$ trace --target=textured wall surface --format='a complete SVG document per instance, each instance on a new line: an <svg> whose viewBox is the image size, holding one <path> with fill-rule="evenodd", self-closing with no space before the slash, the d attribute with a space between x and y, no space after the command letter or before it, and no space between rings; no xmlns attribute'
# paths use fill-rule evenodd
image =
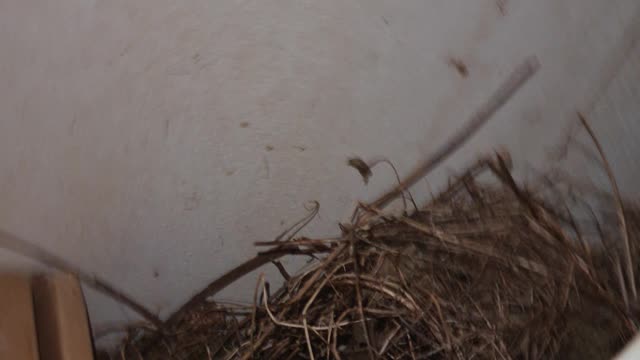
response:
<svg viewBox="0 0 640 360"><path fill-rule="evenodd" d="M0 5L0 227L38 243L88 271L100 274L164 316L213 278L255 253L252 242L271 239L302 215L304 202L315 199L321 203L320 215L305 233L319 235L333 234L355 200L373 198L393 182L393 173L380 167L367 187L345 161L349 155L386 156L403 172L430 153L487 98L509 71L527 55L538 55L542 71L469 143L428 180L435 189L447 175L497 146L509 147L523 177L531 168L542 170L549 146L559 141L577 109L587 111L610 152L624 191L633 192L639 169L636 137L639 133L639 4L637 0L408 0L404 1L268 0L177 1L159 0L73 0L45 1L1 0ZM120 306L89 291L88 300L94 326L135 318ZM218 299L248 300L256 278L249 277L243 285L229 288ZM3 252L0 264L34 266ZM412 190L422 200L430 193L426 180ZM464 63L467 73L456 70L451 61Z"/></svg>

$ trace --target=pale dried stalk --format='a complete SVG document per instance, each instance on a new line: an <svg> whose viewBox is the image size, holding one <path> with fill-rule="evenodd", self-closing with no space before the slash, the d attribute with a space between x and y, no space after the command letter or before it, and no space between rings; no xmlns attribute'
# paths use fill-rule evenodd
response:
<svg viewBox="0 0 640 360"><path fill-rule="evenodd" d="M382 211L373 207L366 207L382 216L391 218L395 218L412 227L430 236L432 236L442 241L463 249L467 249L482 255L488 256L493 258L500 259L499 255L494 252L491 248L485 247L480 244L471 241L458 239L452 236L450 236L435 228L403 216L396 216L384 215ZM517 265L525 269L545 277L549 276L547 269L543 265L520 256L514 256Z"/></svg>
<svg viewBox="0 0 640 360"><path fill-rule="evenodd" d="M631 290L631 295L634 300L637 298L637 291L635 281L633 266L629 241L629 234L625 216L624 209L618 185L611 167L604 152L603 148L585 117L582 113L578 113L578 117L597 149L602 160L603 165L611 184L614 195L617 211L617 215L624 247L624 253L628 285Z"/></svg>
<svg viewBox="0 0 640 360"><path fill-rule="evenodd" d="M369 280L365 280L364 278L361 278L360 284L365 287L375 290L381 293L384 293L404 306L411 312L418 312L417 306L414 301L410 297L406 298L406 297L399 294L393 289L378 282ZM335 283L345 283L356 286L356 278L357 278L355 274L343 274L335 277ZM385 284L389 284L386 281Z"/></svg>
<svg viewBox="0 0 640 360"><path fill-rule="evenodd" d="M279 326L292 328L299 329L306 329L304 324L298 324L279 320L273 313L270 308L267 302L266 289L263 285L263 305L269 317L273 323ZM324 326L319 326L315 325L307 327L315 331L326 331L346 326L360 321L342 321L332 325Z"/></svg>

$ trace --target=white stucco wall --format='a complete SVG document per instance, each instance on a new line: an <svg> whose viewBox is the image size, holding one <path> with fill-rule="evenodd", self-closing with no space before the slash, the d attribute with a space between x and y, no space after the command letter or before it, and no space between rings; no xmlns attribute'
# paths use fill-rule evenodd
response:
<svg viewBox="0 0 640 360"><path fill-rule="evenodd" d="M577 108L587 111L609 144L618 144L616 135L638 134L638 39L640 4L637 0L418 0L392 1L184 0L93 0L0 0L0 227L32 240L90 272L97 272L164 316L210 280L255 253L252 242L270 239L301 216L306 200L320 201L320 216L304 231L317 235L332 234L354 200L372 198L394 181L390 171L380 168L367 188L344 160L351 155L388 157L403 172L430 153L484 101L512 68L527 55L536 54L543 66L539 74L460 152L428 180L435 188L450 171L461 168L480 152L507 145L520 169L539 166L549 146L559 139ZM133 318L121 307L89 291L88 298L93 325ZM637 169L637 145L619 148L613 156L617 165L631 161L620 182L631 193ZM255 279L246 279L246 288L237 285L220 295L220 299L249 300ZM447 63L451 57L465 62L469 73L465 78ZM25 262L3 252L0 261L7 267ZM429 195L426 181L412 190L419 199Z"/></svg>

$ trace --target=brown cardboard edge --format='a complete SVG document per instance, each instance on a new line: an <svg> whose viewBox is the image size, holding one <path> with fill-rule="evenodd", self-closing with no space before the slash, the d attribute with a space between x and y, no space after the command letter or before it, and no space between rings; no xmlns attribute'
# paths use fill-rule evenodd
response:
<svg viewBox="0 0 640 360"><path fill-rule="evenodd" d="M34 309L41 360L84 360L93 359L93 347L85 299L78 279L73 275L58 272L46 275L39 275L33 278L32 287Z"/></svg>
<svg viewBox="0 0 640 360"><path fill-rule="evenodd" d="M17 326L18 328L13 328L3 336L4 346L8 347L7 352L1 352L0 355L9 356L16 359L31 360L35 360L39 359L39 353L36 326L34 315L34 309L30 284L31 280L31 276L21 273L2 273L0 276L0 288L4 291L11 291L11 295L4 295L0 302L0 306L5 307L7 317L4 317L1 321L9 323L8 317L12 315L11 324L3 324L6 325ZM16 296L18 292L22 292L22 296ZM0 329L0 333L4 332Z"/></svg>

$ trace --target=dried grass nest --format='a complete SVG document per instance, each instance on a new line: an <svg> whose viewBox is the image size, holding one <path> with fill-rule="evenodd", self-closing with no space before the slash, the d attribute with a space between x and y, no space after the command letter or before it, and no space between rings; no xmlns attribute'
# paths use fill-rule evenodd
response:
<svg viewBox="0 0 640 360"><path fill-rule="evenodd" d="M276 262L286 279L282 287L272 294L264 277L259 278L253 307L227 306L208 301L202 302L181 313L162 334L141 329L131 330L118 358L135 359L557 359L608 359L629 340L637 328L639 314L636 300L637 266L629 261L638 253L636 212L627 206L627 224L623 230L631 234L628 262L623 246L618 246L596 218L580 219L553 183L528 189L517 185L501 156L478 162L427 204L409 214L391 215L373 206L359 205L351 224L341 226L342 236L318 240L301 237L257 244L270 247L261 254L302 254L316 259L295 276L291 276ZM498 180L487 184L476 180L481 173L488 173Z"/></svg>

